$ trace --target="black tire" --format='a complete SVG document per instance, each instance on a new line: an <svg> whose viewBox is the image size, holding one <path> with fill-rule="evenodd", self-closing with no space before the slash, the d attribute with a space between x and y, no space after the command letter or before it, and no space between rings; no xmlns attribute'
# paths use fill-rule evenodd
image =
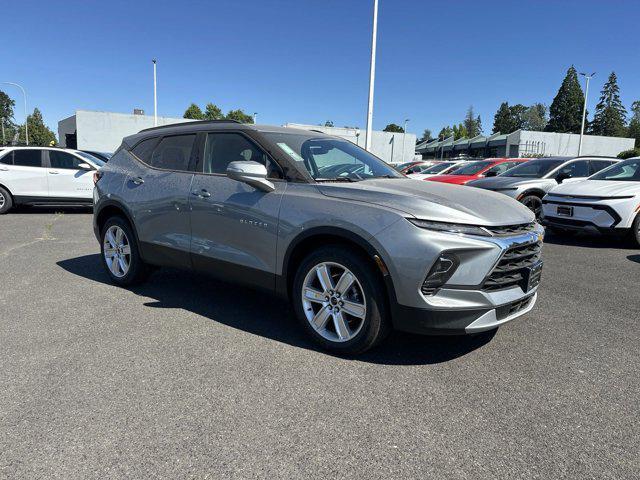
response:
<svg viewBox="0 0 640 480"><path fill-rule="evenodd" d="M631 239L634 241L636 246L640 247L640 213L638 213L632 225L631 231L630 234Z"/></svg>
<svg viewBox="0 0 640 480"><path fill-rule="evenodd" d="M528 195L523 198L519 201L526 206L536 215L536 219L540 219L542 212L542 200L539 196L535 195Z"/></svg>
<svg viewBox="0 0 640 480"><path fill-rule="evenodd" d="M4 188L0 186L0 215L5 214L9 212L13 206L13 200L11 194Z"/></svg>
<svg viewBox="0 0 640 480"><path fill-rule="evenodd" d="M357 250L339 245L330 245L321 248L311 253L301 262L294 278L292 289L292 299L296 316L303 327L317 344L324 349L340 355L354 355L373 348L387 337L391 330L387 304L386 291L378 273L370 261ZM302 296L305 279L314 267L324 262L334 263L345 267L356 277L358 284L355 288L363 294L366 304L366 313L363 320L357 320L361 326L357 334L351 339L344 341L330 341L319 333L310 323L306 316ZM336 321L331 318L326 325ZM345 318L355 319L345 314ZM336 285L337 278L332 282ZM315 308L322 308L318 304Z"/></svg>
<svg viewBox="0 0 640 480"><path fill-rule="evenodd" d="M120 286L130 286L138 284L146 280L151 270L149 266L143 262L139 252L139 248L133 231L128 221L120 216L112 216L102 225L100 241L101 251L101 260L104 267L112 282ZM105 237L109 229L114 226L121 228L125 236L130 249L129 262L129 267L127 272L122 276L116 276L109 267L105 255Z"/></svg>

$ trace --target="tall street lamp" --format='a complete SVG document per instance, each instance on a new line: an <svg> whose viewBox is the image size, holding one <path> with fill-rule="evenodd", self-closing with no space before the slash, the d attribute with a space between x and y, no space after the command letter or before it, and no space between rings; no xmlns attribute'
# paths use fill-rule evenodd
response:
<svg viewBox="0 0 640 480"><path fill-rule="evenodd" d="M368 103L366 128L365 149L371 151L372 133L373 102L374 92L375 68L376 47L377 27L378 0L374 0L373 17L372 39L371 50L370 71Z"/></svg>
<svg viewBox="0 0 640 480"><path fill-rule="evenodd" d="M156 66L157 60L152 58L153 68L154 90L154 126L157 126L157 71Z"/></svg>
<svg viewBox="0 0 640 480"><path fill-rule="evenodd" d="M406 136L407 124L410 120L411 119L405 119L404 122L403 138L402 147L402 163L406 162L405 161L405 140Z"/></svg>
<svg viewBox="0 0 640 480"><path fill-rule="evenodd" d="M29 145L28 128L28 123L27 102L27 98L25 89L20 85L16 83L10 82L1 82L4 84L15 86L21 89L22 93L23 93L24 103L25 126L25 137L27 147Z"/></svg>
<svg viewBox="0 0 640 480"><path fill-rule="evenodd" d="M588 95L589 87L589 82L592 77L596 75L596 71L589 75L581 72L580 75L585 77L586 81L585 93L585 97L583 109L581 128L579 143L578 156L580 156L582 152L583 139L586 117L586 112Z"/></svg>
<svg viewBox="0 0 640 480"><path fill-rule="evenodd" d="M254 124L257 124L257 119L258 113L256 112L254 112L253 116L253 120Z"/></svg>

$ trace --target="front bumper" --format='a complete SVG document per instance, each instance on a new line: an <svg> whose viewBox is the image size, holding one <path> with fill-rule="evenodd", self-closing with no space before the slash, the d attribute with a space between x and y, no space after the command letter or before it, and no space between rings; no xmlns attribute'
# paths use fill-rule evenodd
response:
<svg viewBox="0 0 640 480"><path fill-rule="evenodd" d="M624 201L607 201L595 202L558 200L546 196L543 200L543 211L541 221L544 226L576 231L595 231L606 234L626 234L629 229L629 217L634 215L630 208L625 208ZM571 216L562 216L557 213L560 206L570 210Z"/></svg>

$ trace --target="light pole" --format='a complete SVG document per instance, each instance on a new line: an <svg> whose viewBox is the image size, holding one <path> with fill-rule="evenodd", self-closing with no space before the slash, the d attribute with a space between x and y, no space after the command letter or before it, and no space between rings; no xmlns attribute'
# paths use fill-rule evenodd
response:
<svg viewBox="0 0 640 480"><path fill-rule="evenodd" d="M257 124L257 119L258 113L256 112L254 112L253 116L253 120L254 124Z"/></svg>
<svg viewBox="0 0 640 480"><path fill-rule="evenodd" d="M405 161L405 141L406 135L407 123L411 120L409 119L405 119L404 122L403 138L402 147L402 163L406 162Z"/></svg>
<svg viewBox="0 0 640 480"><path fill-rule="evenodd" d="M366 127L365 150L371 151L372 133L373 101L374 93L375 67L376 48L377 26L378 0L374 0L373 17L372 40L371 49L370 72L369 92L368 97L367 122Z"/></svg>
<svg viewBox="0 0 640 480"><path fill-rule="evenodd" d="M28 123L27 102L27 98L25 89L20 85L16 83L10 82L1 82L4 84L12 85L17 87L20 88L23 94L24 100L24 104L25 126L25 137L27 147L29 145L28 128Z"/></svg>
<svg viewBox="0 0 640 480"><path fill-rule="evenodd" d="M590 75L581 72L580 75L585 77L586 79L585 97L583 109L580 138L579 141L578 156L580 156L582 152L583 138L584 134L584 130L586 118L586 112L588 95L589 87L589 83L590 79L594 76L596 72L594 72Z"/></svg>
<svg viewBox="0 0 640 480"><path fill-rule="evenodd" d="M153 67L154 90L154 126L157 126L157 69L156 65L157 61L156 59L152 59Z"/></svg>

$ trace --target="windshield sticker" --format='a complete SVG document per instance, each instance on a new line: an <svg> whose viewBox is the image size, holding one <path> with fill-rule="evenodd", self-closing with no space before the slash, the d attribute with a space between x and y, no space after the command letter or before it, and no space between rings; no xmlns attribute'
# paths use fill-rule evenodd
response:
<svg viewBox="0 0 640 480"><path fill-rule="evenodd" d="M304 159L291 148L290 146L283 142L280 142L276 144L283 150L292 158L296 161L299 162L304 162Z"/></svg>

